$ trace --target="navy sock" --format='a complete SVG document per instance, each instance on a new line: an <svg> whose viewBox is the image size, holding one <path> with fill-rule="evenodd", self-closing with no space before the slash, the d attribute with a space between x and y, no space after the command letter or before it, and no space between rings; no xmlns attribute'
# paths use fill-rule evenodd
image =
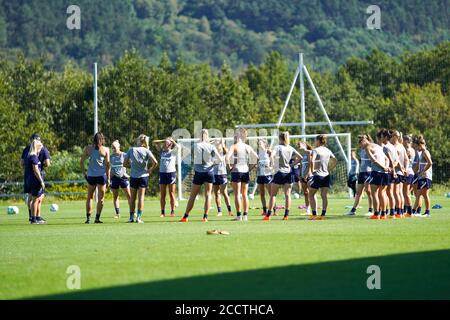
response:
<svg viewBox="0 0 450 320"><path fill-rule="evenodd" d="M408 214L412 214L412 207L411 206L407 206L407 212Z"/></svg>
<svg viewBox="0 0 450 320"><path fill-rule="evenodd" d="M246 216L249 214L246 212L244 212L243 215Z"/></svg>
<svg viewBox="0 0 450 320"><path fill-rule="evenodd" d="M372 213L373 212L373 208L369 208L368 211L368 212Z"/></svg>
<svg viewBox="0 0 450 320"><path fill-rule="evenodd" d="M394 215L394 210L392 207L389 212L390 215Z"/></svg>
<svg viewBox="0 0 450 320"><path fill-rule="evenodd" d="M356 212L356 208L354 206L351 210L352 213L355 213Z"/></svg>
<svg viewBox="0 0 450 320"><path fill-rule="evenodd" d="M208 214L206 212L205 214L204 212L203 219L207 219L208 218Z"/></svg>
<svg viewBox="0 0 450 320"><path fill-rule="evenodd" d="M90 221L91 213L86 213L86 217L88 221L89 219Z"/></svg>
<svg viewBox="0 0 450 320"><path fill-rule="evenodd" d="M130 212L130 220L134 220L134 218L135 212Z"/></svg>
<svg viewBox="0 0 450 320"><path fill-rule="evenodd" d="M430 214L430 210L425 210L425 213L423 214L428 215Z"/></svg>
<svg viewBox="0 0 450 320"><path fill-rule="evenodd" d="M263 207L263 213L267 213L267 207Z"/></svg>
<svg viewBox="0 0 450 320"><path fill-rule="evenodd" d="M378 216L379 214L378 210L377 212L376 210L374 213L375 216Z"/></svg>
<svg viewBox="0 0 450 320"><path fill-rule="evenodd" d="M381 211L381 216L384 216L386 214L385 211Z"/></svg>
<svg viewBox="0 0 450 320"><path fill-rule="evenodd" d="M417 209L417 213L420 214L421 212L421 207L418 207Z"/></svg>
<svg viewBox="0 0 450 320"><path fill-rule="evenodd" d="M183 217L183 218L187 219L189 216L189 214L185 213Z"/></svg>
<svg viewBox="0 0 450 320"><path fill-rule="evenodd" d="M289 209L285 209L285 213L284 215L286 218L289 214Z"/></svg>
<svg viewBox="0 0 450 320"><path fill-rule="evenodd" d="M222 211L221 207L218 207L217 209L220 214Z"/></svg>
<svg viewBox="0 0 450 320"><path fill-rule="evenodd" d="M232 211L231 205L227 205L227 209L229 213L230 212Z"/></svg>
<svg viewBox="0 0 450 320"><path fill-rule="evenodd" d="M269 217L272 213L272 211L270 210L268 210L266 216Z"/></svg>
<svg viewBox="0 0 450 320"><path fill-rule="evenodd" d="M100 214L96 214L95 220L97 221L100 220Z"/></svg>
<svg viewBox="0 0 450 320"><path fill-rule="evenodd" d="M161 215L165 215L165 209L161 209Z"/></svg>
<svg viewBox="0 0 450 320"><path fill-rule="evenodd" d="M317 211L316 210L312 210L312 215L315 216L317 215Z"/></svg>
<svg viewBox="0 0 450 320"><path fill-rule="evenodd" d="M322 211L321 215L324 216L326 215L326 210L322 210Z"/></svg>
<svg viewBox="0 0 450 320"><path fill-rule="evenodd" d="M416 209L412 209L412 214L416 214Z"/></svg>
<svg viewBox="0 0 450 320"><path fill-rule="evenodd" d="M241 212L237 212L237 217L240 217L241 216Z"/></svg>
<svg viewBox="0 0 450 320"><path fill-rule="evenodd" d="M116 215L119 215L120 213L120 208L115 208Z"/></svg>

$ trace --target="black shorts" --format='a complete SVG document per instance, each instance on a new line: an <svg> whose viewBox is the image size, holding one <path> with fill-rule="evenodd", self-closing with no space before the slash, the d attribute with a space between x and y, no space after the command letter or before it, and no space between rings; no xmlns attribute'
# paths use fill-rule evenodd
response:
<svg viewBox="0 0 450 320"><path fill-rule="evenodd" d="M99 176L87 176L87 180L88 184L92 186L99 185L106 185L107 181L106 173L105 175Z"/></svg>
<svg viewBox="0 0 450 320"><path fill-rule="evenodd" d="M413 184L414 179L414 175L413 174L409 174L409 175L405 177L405 181L404 182L405 184L409 184L409 185Z"/></svg>
<svg viewBox="0 0 450 320"><path fill-rule="evenodd" d="M273 179L273 176L271 175L267 175L269 176L258 176L257 179L257 184L263 184L261 185L268 184L272 183Z"/></svg>
<svg viewBox="0 0 450 320"><path fill-rule="evenodd" d="M124 178L121 178L116 176L112 176L111 181L110 188L112 189L127 188L129 187L129 183L128 179Z"/></svg>
<svg viewBox="0 0 450 320"><path fill-rule="evenodd" d="M171 185L176 183L176 172L164 173L166 172L160 172L159 177L159 184L162 185Z"/></svg>
<svg viewBox="0 0 450 320"><path fill-rule="evenodd" d="M39 197L43 195L44 194L44 190L42 188L41 184L35 183L37 184L29 184L29 188L30 192L33 197Z"/></svg>
<svg viewBox="0 0 450 320"><path fill-rule="evenodd" d="M292 177L292 181L297 183L298 182L300 181L300 168L292 168L291 173Z"/></svg>
<svg viewBox="0 0 450 320"><path fill-rule="evenodd" d="M431 189L432 185L432 180L424 178L419 178L418 183L418 189Z"/></svg>
<svg viewBox="0 0 450 320"><path fill-rule="evenodd" d="M148 187L148 183L149 177L147 176L145 177L135 178L131 177L130 180L130 184L131 188L135 189L146 188Z"/></svg>
<svg viewBox="0 0 450 320"><path fill-rule="evenodd" d="M370 177L370 179L369 184L374 185L381 186L385 186L389 184L388 180L389 178L389 174L387 173L382 172L372 171Z"/></svg>
<svg viewBox="0 0 450 320"><path fill-rule="evenodd" d="M242 173L244 172L232 172L231 175L231 181L234 182L249 183L250 179L249 174L248 172Z"/></svg>
<svg viewBox="0 0 450 320"><path fill-rule="evenodd" d="M371 176L371 172L360 172L358 175L358 179L357 183L360 184L368 184L370 182Z"/></svg>
<svg viewBox="0 0 450 320"><path fill-rule="evenodd" d="M278 185L291 184L293 183L293 178L291 172L288 173L278 172L274 175L272 182L273 183Z"/></svg>
<svg viewBox="0 0 450 320"><path fill-rule="evenodd" d="M357 177L357 175L356 174L353 174L349 175L347 182L347 186L351 188L352 188L356 187Z"/></svg>
<svg viewBox="0 0 450 320"><path fill-rule="evenodd" d="M198 185L202 185L205 183L214 183L215 181L215 179L213 171L212 170L208 172L195 172L193 180L193 184Z"/></svg>
<svg viewBox="0 0 450 320"><path fill-rule="evenodd" d="M222 175L214 175L214 180L215 180L213 184L214 185L223 185L227 184L228 181L227 176L226 174Z"/></svg>
<svg viewBox="0 0 450 320"><path fill-rule="evenodd" d="M397 177L395 178L393 178L393 183L396 184L404 183L405 181L405 177L402 175L397 175Z"/></svg>
<svg viewBox="0 0 450 320"><path fill-rule="evenodd" d="M387 173L387 185L393 184L394 182L394 178L392 173Z"/></svg>
<svg viewBox="0 0 450 320"><path fill-rule="evenodd" d="M330 186L330 175L324 176L313 175L311 179L309 184L311 188L315 189L324 188L329 188Z"/></svg>

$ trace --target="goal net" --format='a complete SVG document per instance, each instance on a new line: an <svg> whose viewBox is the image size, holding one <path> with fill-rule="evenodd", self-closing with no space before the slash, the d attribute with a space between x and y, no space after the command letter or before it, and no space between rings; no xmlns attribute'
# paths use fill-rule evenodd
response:
<svg viewBox="0 0 450 320"><path fill-rule="evenodd" d="M331 180L332 186L330 191L335 193L349 191L346 184L348 174L351 165L350 161L351 151L351 133L340 133L338 134L324 134L327 138L327 146L334 154L338 161L336 168L331 173ZM199 139L179 139L177 142L184 147L179 150L177 161L177 185L178 199L183 200L188 198L191 189L194 172L194 165L191 151L194 144ZM267 139L268 143L273 146L278 144L278 134L275 135L255 136L251 136L247 138L247 143L251 145L256 152L258 149L258 139ZM297 143L300 141L304 141L313 146L317 134L308 134L306 135L290 135L291 145L298 150ZM253 169L250 173L249 193L255 193L256 189L256 169ZM233 136L224 138L227 147L230 147L234 140ZM293 186L293 192L299 192L297 186ZM231 175L228 171L228 181L231 182ZM229 191L231 194L231 183L228 184ZM337 139L339 139L342 150L337 142Z"/></svg>

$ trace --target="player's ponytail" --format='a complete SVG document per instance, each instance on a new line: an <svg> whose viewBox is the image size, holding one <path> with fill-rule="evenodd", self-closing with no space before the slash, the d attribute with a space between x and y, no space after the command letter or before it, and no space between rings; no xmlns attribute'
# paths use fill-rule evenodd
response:
<svg viewBox="0 0 450 320"><path fill-rule="evenodd" d="M424 137L421 135L420 134L417 138L417 144L420 145L425 145L426 143Z"/></svg>
<svg viewBox="0 0 450 320"><path fill-rule="evenodd" d="M120 149L120 145L119 140L116 140L112 142L111 146L114 148L118 149L118 150Z"/></svg>
<svg viewBox="0 0 450 320"><path fill-rule="evenodd" d="M136 143L137 145L138 146L143 147L147 149L149 149L149 137L144 134L141 134L137 139Z"/></svg>
<svg viewBox="0 0 450 320"><path fill-rule="evenodd" d="M413 142L413 139L411 135L409 134L407 134L403 136L403 139L405 143L409 143L408 144Z"/></svg>
<svg viewBox="0 0 450 320"><path fill-rule="evenodd" d="M280 144L287 145L291 144L290 143L290 141L289 132L287 131L283 131L285 132L280 132L279 137Z"/></svg>
<svg viewBox="0 0 450 320"><path fill-rule="evenodd" d="M320 145L321 146L325 145L327 142L326 136L321 134L316 137L316 141L318 141Z"/></svg>
<svg viewBox="0 0 450 320"><path fill-rule="evenodd" d="M28 155L33 155L37 156L39 153L39 148L42 147L42 144L40 140L34 139L31 144L30 147Z"/></svg>

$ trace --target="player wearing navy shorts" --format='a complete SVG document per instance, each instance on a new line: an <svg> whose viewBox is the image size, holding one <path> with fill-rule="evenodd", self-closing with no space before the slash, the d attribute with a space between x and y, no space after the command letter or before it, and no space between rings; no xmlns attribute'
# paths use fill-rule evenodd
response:
<svg viewBox="0 0 450 320"><path fill-rule="evenodd" d="M412 217L412 203L411 196L412 186L414 178L414 172L413 168L414 164L415 152L414 148L412 146L413 139L411 135L404 135L403 138L403 145L405 148L408 159L408 164L406 170L406 174L405 181L403 185L403 195L405 202L404 209L405 213L405 217Z"/></svg>
<svg viewBox="0 0 450 320"><path fill-rule="evenodd" d="M231 166L231 178L234 195L236 212L236 221L247 221L248 219L249 204L248 197L248 186L250 178L249 173L250 171L257 163L258 156L252 147L245 143L247 136L247 131L242 128L236 130L234 140L235 138L235 143L231 146L226 155L227 161ZM243 211L243 217L241 215Z"/></svg>
<svg viewBox="0 0 450 320"><path fill-rule="evenodd" d="M311 171L309 166L311 154L313 149L311 145L303 141L299 141L298 146L301 152L302 157L301 166L301 173L300 180L301 186L305 201L306 213L309 216L311 212L311 208L309 198L309 193L308 182L311 176Z"/></svg>
<svg viewBox="0 0 450 320"><path fill-rule="evenodd" d="M392 130L392 136L390 141L394 146L397 152L398 158L397 164L395 168L397 177L394 181L395 212L395 218L404 218L404 205L405 201L403 195L403 185L406 179L407 173L406 169L408 166L409 158L408 158L406 150L402 144L403 140L402 134L396 130Z"/></svg>
<svg viewBox="0 0 450 320"><path fill-rule="evenodd" d="M36 133L31 136L29 145L24 148L22 152L21 159L21 163L24 170L24 189L26 204L28 209L29 217L29 221L31 221L31 205L32 197L30 189L28 185L28 177L32 174L30 170L27 169L27 165L26 161L27 161L30 148L30 145L34 140L38 140L42 142L40 135ZM44 145L38 155L40 165L40 169L43 177L45 180L45 173L44 169L50 166L50 155L48 150ZM39 211L38 219L45 221L40 215Z"/></svg>
<svg viewBox="0 0 450 320"><path fill-rule="evenodd" d="M223 139L215 140L215 145L219 153L223 157L222 161L214 166L214 177L213 190L215 197L216 204L218 212L217 216L222 216L221 199L221 195L223 195L229 216L233 216L230 199L227 188L228 184L227 171L226 155L228 150Z"/></svg>
<svg viewBox="0 0 450 320"><path fill-rule="evenodd" d="M160 206L161 210L160 217L166 217L165 213L166 199L167 189L169 192L170 206L171 210L170 213L170 217L175 217L176 195L175 193L176 189L176 162L178 151L179 146L173 138L169 137L164 140L154 140L153 143L156 148L160 153L160 168L159 175L160 197Z"/></svg>
<svg viewBox="0 0 450 320"><path fill-rule="evenodd" d="M292 193L293 192L295 192L295 187L296 185L299 195L301 191L301 181L300 183L301 175L301 163L294 164L294 160L292 159L290 160L291 172L291 179L293 183Z"/></svg>
<svg viewBox="0 0 450 320"><path fill-rule="evenodd" d="M137 200L137 212L136 223L145 223L142 219L144 204L145 192L148 186L149 177L157 166L158 162L149 148L149 137L142 133L136 140L136 146L129 149L125 156L124 165L130 165L130 185L131 189L130 204L130 217L127 223L133 223L136 211L136 198Z"/></svg>
<svg viewBox="0 0 450 320"><path fill-rule="evenodd" d="M418 206L417 208L412 210L412 215L415 216L421 216L422 199L420 189L419 191L418 185L419 175L418 177L419 164L419 160L421 156L421 151L419 151L418 140L417 136L413 138L413 143L412 145L415 151L415 154L413 164L413 169L414 175L412 185L413 192L417 202L418 200Z"/></svg>
<svg viewBox="0 0 450 320"><path fill-rule="evenodd" d="M359 172L357 178L357 186L355 200L352 208L346 215L352 216L356 214L357 209L360 204L362 195L365 190L368 197L369 208L366 215L370 217L373 213L373 208L372 197L369 184L370 180L370 175L372 170L371 165L371 161L367 154L366 149L362 147L361 140L365 139L372 144L373 142L372 138L367 134L359 136L359 144L360 150L359 154L360 160L360 165Z"/></svg>
<svg viewBox="0 0 450 320"><path fill-rule="evenodd" d="M269 220L275 205L276 197L280 186L283 186L285 198L285 212L283 220L288 220L291 201L292 179L290 161L294 158L294 165L298 163L303 159L299 152L290 145L290 139L288 131L279 133L279 144L273 148L271 155L272 162L274 166L274 171L275 173L272 181L270 193L270 199L267 214L262 220Z"/></svg>
<svg viewBox="0 0 450 320"><path fill-rule="evenodd" d="M264 217L267 213L266 190L270 197L270 185L272 182L273 177L272 173L271 152L269 145L266 139L260 139L258 142L258 155L257 178L257 184L263 211L262 214Z"/></svg>
<svg viewBox="0 0 450 320"><path fill-rule="evenodd" d="M115 217L116 219L120 218L120 208L119 193L119 189L122 189L127 198L128 206L130 203L130 199L131 197L130 192L129 181L129 177L126 172L126 168L124 167L125 153L120 150L120 144L118 140L116 140L111 144L112 152L110 156L111 168L111 181L110 188L113 194L113 203L115 210Z"/></svg>
<svg viewBox="0 0 450 320"><path fill-rule="evenodd" d="M27 177L27 185L32 198L31 203L31 224L44 224L47 222L40 218L40 210L41 206L44 196L44 190L45 188L44 179L41 171L42 165L39 159L39 154L43 148L43 144L38 140L34 139L30 146L29 151L26 162L26 169L29 174Z"/></svg>
<svg viewBox="0 0 450 320"><path fill-rule="evenodd" d="M109 148L105 147L105 139L102 133L97 132L94 136L92 145L86 146L80 159L80 166L82 174L88 182L88 194L86 202L86 219L85 223L89 225L92 209L92 204L95 192L97 189L97 203L95 223L102 223L100 218L104 203L106 188L109 184L110 180L110 153ZM86 159L89 159L88 171L86 176L85 163Z"/></svg>
<svg viewBox="0 0 450 320"><path fill-rule="evenodd" d="M389 161L388 184L386 190L386 194L388 199L389 213L386 207L386 213L387 217L391 218L395 218L395 210L396 200L394 194L394 181L397 177L397 174L395 168L398 162L398 155L397 151L390 141L392 134L392 130L382 129L377 133L377 138L382 142L383 150L387 157ZM382 214L381 217L383 219L386 217Z"/></svg>
<svg viewBox="0 0 450 320"><path fill-rule="evenodd" d="M359 161L356 156L356 150L352 148L351 153L351 167L349 173L348 172L347 186L352 190L354 199L356 196L356 190L357 178L359 170Z"/></svg>
<svg viewBox="0 0 450 320"><path fill-rule="evenodd" d="M369 217L368 219L379 220L381 215L385 218L388 199L386 195L386 189L389 182L388 174L389 168L389 162L383 150L381 138L377 137L378 144L369 141L366 135L359 136L359 145L365 150L367 155L371 161L371 170L369 182L371 192L374 214Z"/></svg>
<svg viewBox="0 0 450 320"><path fill-rule="evenodd" d="M325 146L327 141L325 135L318 135L315 140L315 147L312 152L310 160L310 165L312 172L312 177L308 184L309 184L309 194L312 210L312 214L309 219L312 220L321 220L325 219L328 203L328 191L330 187L330 172L337 166L337 161L333 153ZM315 195L319 189L321 193L322 203L322 210L320 218L317 215L317 203Z"/></svg>
<svg viewBox="0 0 450 320"><path fill-rule="evenodd" d="M423 216L428 217L430 216L430 200L429 191L432 186L432 161L430 152L427 149L425 140L422 136L418 136L417 139L418 151L422 152L421 153L419 158L419 162L415 165L418 167L418 177L419 175L418 184L419 196L416 200L414 205L414 209L417 209L419 205L419 199L421 195L424 199L425 205L425 211Z"/></svg>
<svg viewBox="0 0 450 320"><path fill-rule="evenodd" d="M202 185L205 185L205 197L204 212L202 221L207 223L211 200L211 195L213 183L215 182L214 175L214 165L220 163L223 158L214 145L209 142L209 134L207 129L202 129L200 133L199 142L195 143L193 147L194 165L194 171L195 171L190 195L184 216L179 222L188 222L190 212L192 211L197 196L201 189Z"/></svg>

